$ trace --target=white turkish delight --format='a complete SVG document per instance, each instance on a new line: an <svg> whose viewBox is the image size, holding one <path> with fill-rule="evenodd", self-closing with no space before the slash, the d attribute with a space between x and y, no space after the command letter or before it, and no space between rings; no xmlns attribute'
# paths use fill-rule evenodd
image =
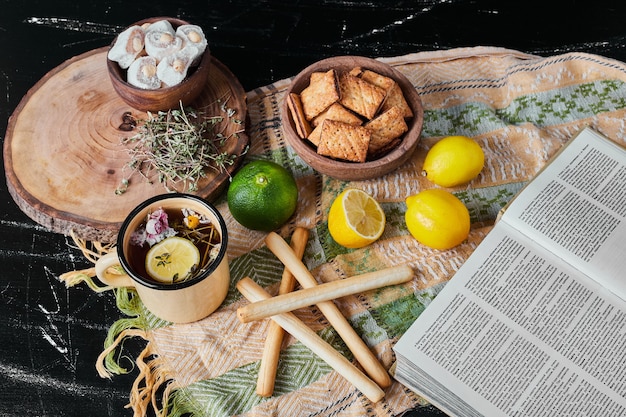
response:
<svg viewBox="0 0 626 417"><path fill-rule="evenodd" d="M193 58L193 66L199 62L200 58L205 51L207 47L207 40L205 35L203 31L199 26L195 25L188 24L179 26L176 30L176 35L182 38L184 42L183 48L190 46L197 48L197 54Z"/></svg>
<svg viewBox="0 0 626 417"><path fill-rule="evenodd" d="M191 46L167 56L157 64L157 75L165 86L173 86L178 84L184 80L191 65L193 58L197 53L197 48Z"/></svg>
<svg viewBox="0 0 626 417"><path fill-rule="evenodd" d="M157 62L154 57L144 56L136 59L130 66L127 73L127 80L130 84L143 89L158 89L161 85L161 81L157 75Z"/></svg>
<svg viewBox="0 0 626 417"><path fill-rule="evenodd" d="M159 30L147 30L145 37L145 49L147 54L154 57L159 61L160 61L167 56L181 50L183 45L183 41L181 37L176 36L175 32L166 30L163 31Z"/></svg>
<svg viewBox="0 0 626 417"><path fill-rule="evenodd" d="M144 30L139 26L131 26L119 34L114 44L110 49L108 53L108 58L113 61L117 62L120 67L124 69L128 68L132 63L142 52L144 48Z"/></svg>
<svg viewBox="0 0 626 417"><path fill-rule="evenodd" d="M155 22L142 25L146 33L153 31L168 32L175 35L175 31L171 23L167 20L160 20Z"/></svg>

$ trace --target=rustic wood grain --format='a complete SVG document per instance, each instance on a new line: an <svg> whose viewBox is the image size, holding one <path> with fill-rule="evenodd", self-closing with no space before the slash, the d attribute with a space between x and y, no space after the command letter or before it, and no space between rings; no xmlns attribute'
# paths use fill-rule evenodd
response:
<svg viewBox="0 0 626 417"><path fill-rule="evenodd" d="M144 119L148 114L131 108L120 99L112 88L106 68L106 48L101 48L73 58L51 71L26 94L10 118L4 145L5 168L9 192L22 210L32 219L55 232L66 234L73 230L79 237L106 242L114 240L121 222L132 208L149 197L167 192L155 177L151 184L135 175L128 190L124 194L116 195L115 191L121 181L130 171L126 166L130 160L126 146L121 144L121 139L135 133L119 130L125 112L130 112L138 120ZM236 117L245 120L247 111L244 91L238 81L226 67L213 57L205 89L193 106L206 109L206 115L222 115L215 99L231 95L228 105L236 110ZM213 199L222 191L232 172L238 167L243 157L239 157L227 172L207 171L207 177L199 182L197 194L209 200ZM248 136L244 133L227 142L224 149L231 153L242 154L249 142ZM226 125L227 133L243 127L231 124Z"/></svg>

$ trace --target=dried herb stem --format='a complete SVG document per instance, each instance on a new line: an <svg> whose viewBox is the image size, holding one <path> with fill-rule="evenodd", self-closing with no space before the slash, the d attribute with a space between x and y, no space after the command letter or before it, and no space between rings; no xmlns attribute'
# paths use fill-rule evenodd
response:
<svg viewBox="0 0 626 417"><path fill-rule="evenodd" d="M175 225L174 228L179 232L182 237L192 241L197 247L204 247L203 253L201 253L201 258L200 265L202 265L201 269L193 271L194 272L192 276L196 276L207 268L214 260L221 244L221 238L215 227L211 222L207 224L193 229L188 229L181 225Z"/></svg>
<svg viewBox="0 0 626 417"><path fill-rule="evenodd" d="M240 155L227 153L221 149L229 139L236 138L243 130L243 122L235 117L236 111L228 107L228 98L220 100L220 111L225 115L207 116L192 108L184 108L181 102L180 109L173 109L166 112L148 113L148 117L139 124L137 134L122 140L123 145L134 144L128 151L131 158L127 166L132 172L124 178L116 190L116 194L123 194L130 184L131 176L138 174L147 181L156 173L159 181L167 191L196 191L200 180L206 176L206 169L212 169L218 172L227 172L227 167L232 165ZM225 134L232 124L241 125L241 129L235 129L233 133Z"/></svg>

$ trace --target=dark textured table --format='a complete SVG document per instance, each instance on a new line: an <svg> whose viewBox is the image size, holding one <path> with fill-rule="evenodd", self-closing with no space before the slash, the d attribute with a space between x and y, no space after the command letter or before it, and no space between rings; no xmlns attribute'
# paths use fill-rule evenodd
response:
<svg viewBox="0 0 626 417"><path fill-rule="evenodd" d="M481 45L500 46L544 56L573 51L584 51L626 61L626 3L611 1L547 3L472 0L355 2L338 0L316 1L168 1L132 2L116 0L102 1L32 0L26 3L1 0L0 8L0 134L4 135L9 117L28 90L45 74L71 57L109 44L119 30L130 23L151 16L175 16L201 25L208 36L212 53L233 71L247 91L293 75L308 64L325 57L346 54L374 57L393 56L422 51ZM3 176L0 189L0 416L129 416L131 411L124 408L135 373L106 380L98 377L94 366L110 324L120 317L111 293L95 294L84 285L68 290L58 279L60 273L89 266L66 237L47 231L22 213L10 196ZM443 415L432 407L411 411L412 416ZM125 349L140 348L129 341Z"/></svg>

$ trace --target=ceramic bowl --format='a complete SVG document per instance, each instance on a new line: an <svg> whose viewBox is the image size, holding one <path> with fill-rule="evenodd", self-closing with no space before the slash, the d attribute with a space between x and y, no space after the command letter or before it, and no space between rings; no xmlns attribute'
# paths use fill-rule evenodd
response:
<svg viewBox="0 0 626 417"><path fill-rule="evenodd" d="M340 180L365 180L379 177L392 171L404 164L413 154L419 141L423 123L423 106L419 96L409 80L402 74L387 64L371 58L355 56L338 56L319 61L309 66L296 75L288 88L285 97L292 93L299 93L308 86L311 73L316 72L323 72L333 69L340 71L349 71L355 67L371 70L380 74L391 78L397 82L413 112L413 117L407 120L408 130L402 137L400 144L387 153L377 159L364 162L351 162L339 160L324 156L318 154L315 146L309 141L298 136L286 98L281 104L281 119L284 134L289 144L300 157L312 168L321 173Z"/></svg>
<svg viewBox="0 0 626 417"><path fill-rule="evenodd" d="M186 78L180 83L176 85L152 90L135 87L127 82L126 71L120 67L118 63L107 58L107 69L114 89L122 100L135 109L143 111L166 111L173 108L179 108L181 100L183 105L187 105L197 98L205 88L211 64L211 55L208 47L207 47L198 65L190 68ZM154 17L135 22L131 26L156 22L162 20L168 20L172 25L174 29L183 24L189 24L189 22L180 19L168 17ZM115 43L117 36L111 45Z"/></svg>

